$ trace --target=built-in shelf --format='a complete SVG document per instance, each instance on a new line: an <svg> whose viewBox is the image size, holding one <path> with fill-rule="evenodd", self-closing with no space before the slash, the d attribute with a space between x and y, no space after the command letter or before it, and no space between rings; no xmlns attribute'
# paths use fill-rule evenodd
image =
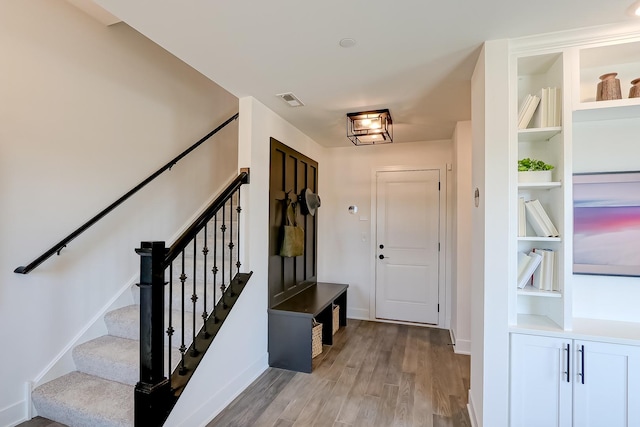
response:
<svg viewBox="0 0 640 427"><path fill-rule="evenodd" d="M545 242L560 242L562 238L558 237L547 237L531 236L528 236L524 237L518 237L517 240L520 241Z"/></svg>
<svg viewBox="0 0 640 427"><path fill-rule="evenodd" d="M559 127L533 128L523 129L518 131L518 140L521 142L547 141L562 131L562 127L558 126Z"/></svg>
<svg viewBox="0 0 640 427"><path fill-rule="evenodd" d="M537 297L550 298L561 298L562 294L558 291L545 291L537 289L530 285L526 285L524 289L518 289L518 295L533 296Z"/></svg>
<svg viewBox="0 0 640 427"><path fill-rule="evenodd" d="M541 182L537 183L518 183L518 190L532 189L540 190L556 188L563 186L561 182Z"/></svg>
<svg viewBox="0 0 640 427"><path fill-rule="evenodd" d="M576 122L589 121L610 120L632 118L636 118L640 117L640 98L627 98L615 100L601 101L585 102L579 103L575 106L572 119Z"/></svg>
<svg viewBox="0 0 640 427"><path fill-rule="evenodd" d="M548 317L543 315L529 314L521 314L523 313L517 315L517 324L513 325L509 328L511 332L518 332L523 333L535 331L542 332L546 335L551 335L554 333L561 334L565 331L559 325Z"/></svg>

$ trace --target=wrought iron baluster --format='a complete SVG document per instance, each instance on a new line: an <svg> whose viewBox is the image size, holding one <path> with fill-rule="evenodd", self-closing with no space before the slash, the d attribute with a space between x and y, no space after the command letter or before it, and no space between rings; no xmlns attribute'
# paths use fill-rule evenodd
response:
<svg viewBox="0 0 640 427"><path fill-rule="evenodd" d="M179 349L181 356L181 364L179 372L182 376L186 373L185 359L185 355L187 348L185 344L185 282L187 278L185 271L185 254L184 249L181 253L181 263L182 263L180 279L181 285L181 325L182 329L181 334L181 345Z"/></svg>
<svg viewBox="0 0 640 427"><path fill-rule="evenodd" d="M233 194L229 199L229 218L230 224L229 231L230 229L229 236L229 242L228 246L229 250L229 288L230 296L235 296L232 284L233 280L233 251L234 247L233 238Z"/></svg>
<svg viewBox="0 0 640 427"><path fill-rule="evenodd" d="M236 207L237 215L237 220L238 224L237 229L237 263L236 261L237 272L239 275L241 266L240 257L240 244L241 240L240 227L240 216L242 209L240 203L240 188L238 188L237 193L237 209Z"/></svg>
<svg viewBox="0 0 640 427"><path fill-rule="evenodd" d="M209 339L210 335L207 329L207 321L208 317L207 308L207 256L209 251L208 246L208 241L207 224L205 224L204 229L204 242L202 251L203 255L203 288L203 299L204 297L203 306L203 311L202 315L203 323L204 337Z"/></svg>
<svg viewBox="0 0 640 427"><path fill-rule="evenodd" d="M222 207L222 221L221 230L222 234L221 251L221 262L222 272L221 276L222 280L222 283L220 287L221 291L221 297L224 309L227 309L227 305L225 299L225 291L226 287L224 283L225 277L225 252L224 248L225 244L226 222L225 215L225 209L226 201Z"/></svg>
<svg viewBox="0 0 640 427"><path fill-rule="evenodd" d="M217 212L214 216L214 233L213 240L214 248L213 259L214 265L212 269L213 275L213 309L214 323L218 323L218 318L216 314L216 310L217 302L216 297L217 275L218 271L217 262Z"/></svg>
<svg viewBox="0 0 640 427"><path fill-rule="evenodd" d="M169 306L168 319L168 327L166 331L168 338L168 377L169 379L172 371L172 362L171 358L172 354L172 337L175 331L172 325L173 320L172 317L172 312L173 278L173 262L171 262L169 266L169 293L168 302Z"/></svg>
<svg viewBox="0 0 640 427"><path fill-rule="evenodd" d="M191 299L193 305L192 318L192 345L191 356L195 356L198 355L198 351L196 347L196 340L195 340L197 328L196 327L197 310L196 305L198 299L197 292L197 255L197 234L193 240L193 281L192 279L193 287L193 291Z"/></svg>

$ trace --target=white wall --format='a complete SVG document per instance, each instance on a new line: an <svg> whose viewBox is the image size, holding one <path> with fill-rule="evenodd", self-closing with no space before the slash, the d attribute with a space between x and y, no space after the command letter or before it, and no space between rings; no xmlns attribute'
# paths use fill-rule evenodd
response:
<svg viewBox="0 0 640 427"><path fill-rule="evenodd" d="M321 185L319 191L322 201L322 206L319 210L321 245L318 258L319 266L319 280L349 284L348 317L373 320L374 314L370 309L371 295L375 290L375 251L372 245L376 243L372 232L372 186L373 171L380 168L395 166L423 167L441 169L442 173L443 185L446 185L446 164L452 162L452 144L449 140L370 146L355 146L328 149L326 164L320 165ZM358 213L353 215L348 212L349 205L358 205Z"/></svg>
<svg viewBox="0 0 640 427"><path fill-rule="evenodd" d="M453 252L452 285L452 303L451 326L452 333L455 339L455 352L470 355L471 347L471 284L472 276L471 272L472 256L472 214L474 209L472 179L472 132L471 121L457 122L453 138L453 151L454 155L453 168L455 177L454 212Z"/></svg>
<svg viewBox="0 0 640 427"><path fill-rule="evenodd" d="M509 356L508 313L507 291L509 266L505 265L511 249L508 242L510 218L509 181L509 122L503 119L509 117L508 98L508 43L505 39L485 43L472 78L473 168L473 188L478 188L480 192L479 208L473 210L473 257L472 272L471 387L470 398L474 414L479 426L508 426Z"/></svg>
<svg viewBox="0 0 640 427"><path fill-rule="evenodd" d="M0 100L0 294L0 340L4 350L0 356L0 425L8 425L25 417L24 382L35 379L100 309L138 272L139 259L134 250L142 240L169 239L237 168L237 124L233 124L70 244L59 257L52 258L26 277L12 273L15 267L29 262L238 110L238 100L124 24L105 27L64 1L35 0L28 2L0 2Z"/></svg>
<svg viewBox="0 0 640 427"><path fill-rule="evenodd" d="M595 122L577 122L573 124L573 173L619 171L640 171L638 161L640 150L637 132L639 119L626 119ZM573 275L573 316L579 317L636 322L640 322L640 311L637 304L640 299L640 277L595 276Z"/></svg>

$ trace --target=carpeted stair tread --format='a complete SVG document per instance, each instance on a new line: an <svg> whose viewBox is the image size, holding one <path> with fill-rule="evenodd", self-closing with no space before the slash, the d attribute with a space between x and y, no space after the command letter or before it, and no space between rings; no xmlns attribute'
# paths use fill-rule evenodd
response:
<svg viewBox="0 0 640 427"><path fill-rule="evenodd" d="M107 380L80 372L75 371L44 384L33 391L32 398L35 408L40 416L47 418L72 427L120 427L133 426L134 410L134 388L129 385Z"/></svg>
<svg viewBox="0 0 640 427"><path fill-rule="evenodd" d="M109 335L105 335L89 341L75 347L72 352L74 360L77 370L82 372L109 380L116 381L134 386L139 379L139 341Z"/></svg>
<svg viewBox="0 0 640 427"><path fill-rule="evenodd" d="M109 334L113 336L124 338L131 340L139 340L140 306L133 304L109 312L105 314L104 319ZM173 323L174 333L172 341L172 347L176 348L180 346L180 341L182 330L180 312L176 310L172 310ZM193 328L191 319L187 316L185 327L185 338L189 340L192 335ZM202 323L202 319L197 317L196 327L199 329ZM168 310L165 310L165 322L168 326ZM165 343L168 344L168 338L165 334Z"/></svg>

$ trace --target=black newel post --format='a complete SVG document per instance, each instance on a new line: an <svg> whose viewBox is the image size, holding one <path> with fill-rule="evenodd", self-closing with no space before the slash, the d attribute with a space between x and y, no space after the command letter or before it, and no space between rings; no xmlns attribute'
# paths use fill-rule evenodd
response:
<svg viewBox="0 0 640 427"><path fill-rule="evenodd" d="M160 426L164 423L167 415L167 405L170 394L170 382L164 375L164 272L165 242L141 242L141 248L136 250L140 257L140 379L135 388L135 426L147 426L151 427Z"/></svg>

